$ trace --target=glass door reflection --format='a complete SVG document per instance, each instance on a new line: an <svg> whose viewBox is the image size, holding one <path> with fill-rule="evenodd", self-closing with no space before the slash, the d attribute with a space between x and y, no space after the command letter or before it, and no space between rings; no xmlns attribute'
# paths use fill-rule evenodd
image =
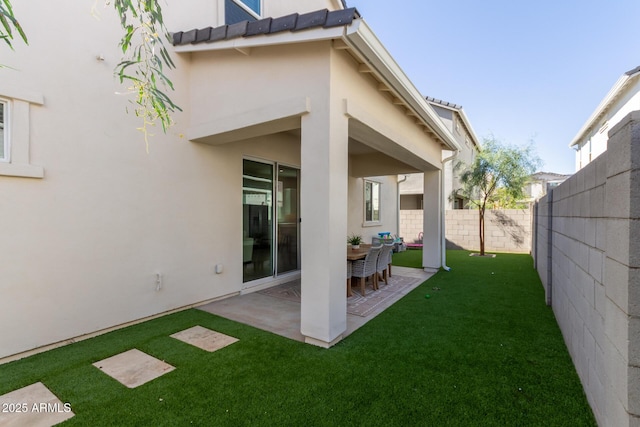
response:
<svg viewBox="0 0 640 427"><path fill-rule="evenodd" d="M274 275L273 262L273 185L274 167L270 164L257 162L244 159L243 164L243 282L246 282Z"/></svg>
<svg viewBox="0 0 640 427"><path fill-rule="evenodd" d="M298 203L299 197L299 170L290 167L278 166L277 194L277 237L278 241L277 250L277 273L280 274L291 271L298 270L300 261L299 256L299 207Z"/></svg>

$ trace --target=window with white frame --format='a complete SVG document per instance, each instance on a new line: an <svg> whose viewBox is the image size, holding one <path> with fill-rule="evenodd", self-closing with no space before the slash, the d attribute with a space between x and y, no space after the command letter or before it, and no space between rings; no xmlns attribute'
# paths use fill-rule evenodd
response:
<svg viewBox="0 0 640 427"><path fill-rule="evenodd" d="M0 161L5 161L5 162L9 160L8 137L8 105L6 101L0 99Z"/></svg>
<svg viewBox="0 0 640 427"><path fill-rule="evenodd" d="M381 184L374 181L364 180L364 220L365 224L370 223L379 223L381 218L380 202L381 188Z"/></svg>
<svg viewBox="0 0 640 427"><path fill-rule="evenodd" d="M244 21L254 21L261 18L262 14L262 0L225 0L225 23L228 25Z"/></svg>
<svg viewBox="0 0 640 427"><path fill-rule="evenodd" d="M31 134L30 129L30 112L33 107L44 105L44 98L42 94L18 89L0 79L0 176L8 176L34 178L44 178L44 167L31 164L30 153Z"/></svg>

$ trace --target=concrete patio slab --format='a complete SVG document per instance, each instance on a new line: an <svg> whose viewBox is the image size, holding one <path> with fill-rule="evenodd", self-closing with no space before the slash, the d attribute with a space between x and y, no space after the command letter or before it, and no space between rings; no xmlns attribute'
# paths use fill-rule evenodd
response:
<svg viewBox="0 0 640 427"><path fill-rule="evenodd" d="M21 427L25 426L36 427L47 427L55 425L71 418L75 415L72 411L70 404L61 402L43 383L39 382L22 388L0 396L0 427Z"/></svg>
<svg viewBox="0 0 640 427"><path fill-rule="evenodd" d="M213 352L232 344L238 341L238 339L200 326L196 326L171 335L171 337L179 340L209 352Z"/></svg>
<svg viewBox="0 0 640 427"><path fill-rule="evenodd" d="M301 307L299 301L294 301L293 296L289 299L268 295L268 292L256 292L228 298L203 305L197 308L205 311L295 340L305 342L305 337L300 333L301 318L300 313ZM391 298L385 299L383 303L379 304L365 316L347 313L347 330L343 333L344 338L365 324L426 280L435 274L435 272L427 272L421 269L393 266L391 274L411 278L418 279ZM368 294L372 292L369 287Z"/></svg>
<svg viewBox="0 0 640 427"><path fill-rule="evenodd" d="M105 373L129 388L134 388L161 376L175 369L174 367L137 349L133 349L94 363L93 365Z"/></svg>

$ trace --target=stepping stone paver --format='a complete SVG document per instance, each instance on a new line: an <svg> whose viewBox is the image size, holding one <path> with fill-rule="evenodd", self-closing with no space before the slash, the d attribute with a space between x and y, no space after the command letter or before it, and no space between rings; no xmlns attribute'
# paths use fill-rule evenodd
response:
<svg viewBox="0 0 640 427"><path fill-rule="evenodd" d="M42 383L38 382L0 396L0 427L22 427L26 426L35 427L47 427L55 425L73 417L75 415L72 411L70 403L64 403L55 395Z"/></svg>
<svg viewBox="0 0 640 427"><path fill-rule="evenodd" d="M193 327L171 335L174 338L202 349L211 352L218 350L238 341L236 338L199 326L195 326Z"/></svg>
<svg viewBox="0 0 640 427"><path fill-rule="evenodd" d="M161 376L175 369L176 368L137 349L133 349L94 363L93 365L129 388L134 388Z"/></svg>

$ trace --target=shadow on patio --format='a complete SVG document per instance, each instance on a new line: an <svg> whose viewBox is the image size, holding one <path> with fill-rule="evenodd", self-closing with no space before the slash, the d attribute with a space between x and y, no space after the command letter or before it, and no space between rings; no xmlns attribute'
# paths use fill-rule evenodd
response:
<svg viewBox="0 0 640 427"><path fill-rule="evenodd" d="M236 296L202 305L198 308L207 312L283 336L295 340L304 342L304 337L301 333L300 280L287 283L248 294ZM379 291L374 291L367 287L366 299L358 293L357 286L352 286L354 290L354 296L347 298L347 328L342 338L344 338L368 322L432 276L434 273L426 272L421 269L395 266L388 286L381 283Z"/></svg>

